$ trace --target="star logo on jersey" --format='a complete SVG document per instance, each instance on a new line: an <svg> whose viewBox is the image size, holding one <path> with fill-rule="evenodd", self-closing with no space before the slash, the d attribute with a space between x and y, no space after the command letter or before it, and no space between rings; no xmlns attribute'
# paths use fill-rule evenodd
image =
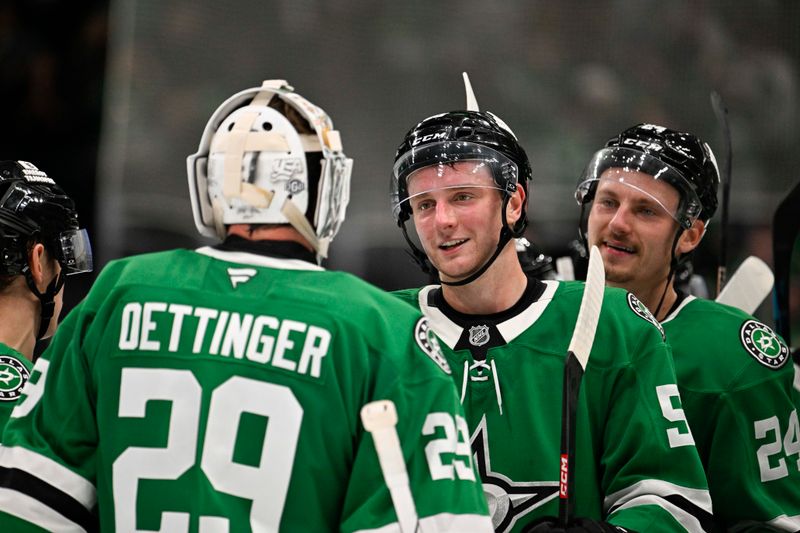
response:
<svg viewBox="0 0 800 533"><path fill-rule="evenodd" d="M14 401L20 396L22 388L30 376L28 369L16 358L6 355L0 355L0 401Z"/></svg>
<svg viewBox="0 0 800 533"><path fill-rule="evenodd" d="M652 313L649 310L638 298L631 293L627 293L627 297L628 305L636 315L653 324L661 332L662 339L666 339L665 333L663 328Z"/></svg>
<svg viewBox="0 0 800 533"><path fill-rule="evenodd" d="M740 338L743 345L748 352L752 356L760 363L768 368L777 369L781 368L789 358L789 351L786 345L774 332L771 328L764 324L752 319L744 322L740 330Z"/></svg>
<svg viewBox="0 0 800 533"><path fill-rule="evenodd" d="M504 533L511 531L518 520L548 502L558 497L559 483L555 481L532 481L522 482L514 481L503 474L492 470L489 446L489 440L485 417L483 417L477 427L471 438L473 454L476 466L480 476L495 532Z"/></svg>
<svg viewBox="0 0 800 533"><path fill-rule="evenodd" d="M471 326L469 329L469 343L476 347L485 345L489 342L490 338L489 331L489 327L486 325L478 325L476 326Z"/></svg>
<svg viewBox="0 0 800 533"><path fill-rule="evenodd" d="M247 282L258 273L255 268L228 268L227 271L233 288L235 289L239 285Z"/></svg>

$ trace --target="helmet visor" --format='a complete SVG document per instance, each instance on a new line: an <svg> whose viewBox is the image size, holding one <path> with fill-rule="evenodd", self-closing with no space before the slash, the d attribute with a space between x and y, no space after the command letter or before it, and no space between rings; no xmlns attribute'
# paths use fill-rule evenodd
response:
<svg viewBox="0 0 800 533"><path fill-rule="evenodd" d="M418 148L413 149L397 159L393 169L390 186L390 198L393 216L397 222L406 220L411 214L409 202L408 183L416 171L433 166L444 167L459 162L475 162L470 171L464 172L465 183L460 185L450 184L447 188L464 187L476 187L494 188L510 194L516 190L519 173L516 163L495 149L477 143L453 141L446 141L437 143L430 143ZM476 183L474 179L470 179L470 174L475 174L487 167L495 184ZM421 194L428 191L422 191L415 194Z"/></svg>
<svg viewBox="0 0 800 533"><path fill-rule="evenodd" d="M66 275L69 275L86 272L91 272L93 268L93 258L90 241L86 229L72 229L60 233L58 239L58 247L56 252L58 256L58 260L64 270Z"/></svg>
<svg viewBox="0 0 800 533"><path fill-rule="evenodd" d="M578 184L575 194L576 201L581 204L589 201L600 180L611 179L645 194L654 200L684 229L689 229L701 213L702 205L693 186L678 170L654 156L637 150L619 147L609 147L598 151L587 166ZM667 183L678 192L679 200L677 207L669 207L674 202L669 202L657 188L637 185L625 180L624 172L638 172L650 176L653 180ZM606 172L610 169L615 169L620 172Z"/></svg>

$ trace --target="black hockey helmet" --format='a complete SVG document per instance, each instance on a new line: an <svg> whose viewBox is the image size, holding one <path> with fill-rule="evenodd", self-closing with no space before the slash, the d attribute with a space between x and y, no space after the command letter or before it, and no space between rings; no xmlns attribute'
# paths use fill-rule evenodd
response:
<svg viewBox="0 0 800 533"><path fill-rule="evenodd" d="M66 275L92 271L92 253L86 230L80 229L74 203L56 183L34 165L25 161L0 161L0 252L2 259L0 275L20 275L28 265L27 244L30 240L41 242L52 256L60 263Z"/></svg>
<svg viewBox="0 0 800 533"><path fill-rule="evenodd" d="M503 121L490 112L478 111L451 111L426 118L411 129L397 149L391 183L391 199L393 214L398 224L407 221L411 215L411 208L408 201L408 177L416 170L436 164L443 164L469 160L479 160L488 164L497 187L509 198L520 185L526 193L522 216L513 229L515 236L521 235L527 224L527 183L532 174L528 157L513 133Z"/></svg>
<svg viewBox="0 0 800 533"><path fill-rule="evenodd" d="M708 144L692 134L673 130L653 124L640 124L627 129L607 142L604 148L595 154L580 179L575 195L578 204L585 204L592 200L600 177L607 168L618 167L643 172L668 183L679 191L680 203L675 218L684 229L688 229L697 218L707 222L714 214L717 208L717 190L720 179L718 167L713 153Z"/></svg>
<svg viewBox="0 0 800 533"><path fill-rule="evenodd" d="M36 338L40 339L46 334L55 310L55 297L61 289L66 275L92 271L93 266L91 246L86 230L79 228L77 214L74 203L55 182L33 164L25 161L0 161L0 258L0 276L24 275L29 289L40 300L40 323ZM61 273L52 280L43 293L39 290L32 276L28 261L28 247L31 242L41 242L50 255L61 265Z"/></svg>

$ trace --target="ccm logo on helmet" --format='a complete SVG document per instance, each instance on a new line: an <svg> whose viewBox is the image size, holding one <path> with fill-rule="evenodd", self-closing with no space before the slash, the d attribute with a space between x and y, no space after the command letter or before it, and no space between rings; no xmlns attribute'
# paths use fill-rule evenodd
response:
<svg viewBox="0 0 800 533"><path fill-rule="evenodd" d="M437 133L424 135L424 136L417 138L412 142L412 146L415 146L421 143L446 138L447 132L439 132Z"/></svg>
<svg viewBox="0 0 800 533"><path fill-rule="evenodd" d="M644 140L639 140L627 138L623 142L624 145L634 145L641 148L651 151L655 151L657 152L663 149L661 145Z"/></svg>

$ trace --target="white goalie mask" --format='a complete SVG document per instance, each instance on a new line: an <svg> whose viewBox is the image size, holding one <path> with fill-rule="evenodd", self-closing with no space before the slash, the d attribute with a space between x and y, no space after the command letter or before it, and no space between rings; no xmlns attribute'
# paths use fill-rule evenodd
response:
<svg viewBox="0 0 800 533"><path fill-rule="evenodd" d="M349 198L352 161L343 154L340 136L326 112L295 93L285 80L268 80L258 87L239 92L224 102L212 115L203 133L198 151L187 158L188 180L195 224L201 236L225 238L225 226L231 224L290 224L312 245L319 260L328 256L328 246L343 222ZM284 115L269 105L273 98L280 98L310 124L315 134L300 134Z"/></svg>

